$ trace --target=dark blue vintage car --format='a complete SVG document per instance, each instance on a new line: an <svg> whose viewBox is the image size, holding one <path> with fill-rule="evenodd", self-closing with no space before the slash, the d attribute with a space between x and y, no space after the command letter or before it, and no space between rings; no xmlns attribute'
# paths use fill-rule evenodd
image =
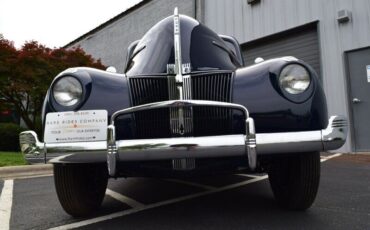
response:
<svg viewBox="0 0 370 230"><path fill-rule="evenodd" d="M316 73L309 65L293 57L284 57L264 61L244 68L239 43L232 37L219 35L190 17L179 15L175 9L175 14L160 21L138 41L132 43L129 47L124 75L88 68L72 68L60 73L53 81L47 93L42 111L44 135L42 143L33 130L20 133L20 145L25 157L31 162L53 162L56 191L60 201L66 212L74 216L85 216L91 214L99 208L105 193L108 178L125 177L180 177L242 172L255 173L268 173L269 178L275 198L282 207L293 210L304 210L310 207L316 197L320 176L320 151L337 149L345 143L347 132L347 123L345 117L335 116L328 118L325 97Z"/></svg>

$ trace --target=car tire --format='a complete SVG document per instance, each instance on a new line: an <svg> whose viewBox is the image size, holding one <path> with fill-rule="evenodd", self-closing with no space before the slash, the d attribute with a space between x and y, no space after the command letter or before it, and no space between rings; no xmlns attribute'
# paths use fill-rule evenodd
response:
<svg viewBox="0 0 370 230"><path fill-rule="evenodd" d="M108 177L107 168L105 164L54 164L54 180L58 198L64 210L69 214L75 217L83 217L91 215L100 208L107 187Z"/></svg>
<svg viewBox="0 0 370 230"><path fill-rule="evenodd" d="M268 172L270 184L275 198L280 206L286 209L301 211L308 209L314 203L318 189L320 178L320 156L319 152L310 152L312 153L307 153L278 157L272 160L272 163Z"/></svg>

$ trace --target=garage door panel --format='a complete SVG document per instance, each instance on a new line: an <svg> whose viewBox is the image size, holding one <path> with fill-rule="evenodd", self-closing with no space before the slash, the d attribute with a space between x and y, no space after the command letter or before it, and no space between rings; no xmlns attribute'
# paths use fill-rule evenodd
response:
<svg viewBox="0 0 370 230"><path fill-rule="evenodd" d="M243 55L244 60L247 66L254 64L254 60L258 57L262 57L266 60L267 59L285 56L293 56L298 58L306 62L312 66L319 75L320 73L320 52L318 42L318 36L317 31L316 26L297 28L292 31L288 31L284 33L279 33L279 35L269 37L250 42L242 45Z"/></svg>
<svg viewBox="0 0 370 230"><path fill-rule="evenodd" d="M269 43L273 42L274 46L269 46L269 50L275 50L282 51L286 49L293 49L291 48L297 49L297 47L303 48L318 49L317 44L317 37L313 39L308 39L304 37L298 37L300 36L292 38L282 40L278 40L267 42L260 47L261 46L254 47L250 47L252 51L254 49L253 48L259 51L269 51L264 49L263 48L267 45L269 45Z"/></svg>

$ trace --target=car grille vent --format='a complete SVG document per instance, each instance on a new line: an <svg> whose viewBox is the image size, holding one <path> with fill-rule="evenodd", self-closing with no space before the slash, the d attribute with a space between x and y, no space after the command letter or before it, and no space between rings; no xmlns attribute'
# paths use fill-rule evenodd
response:
<svg viewBox="0 0 370 230"><path fill-rule="evenodd" d="M192 76L192 98L198 100L208 100L226 102L231 102L231 73L218 73L220 74L204 75L200 75Z"/></svg>
<svg viewBox="0 0 370 230"><path fill-rule="evenodd" d="M232 73L221 73L192 75L189 83L190 87L185 93L193 99L198 100L206 100L226 102L231 102L232 77ZM209 107L194 107L192 111L193 128L192 133L187 133L187 136L197 136L220 135L232 134L232 109ZM135 112L133 116L135 127L133 131L133 139L142 138L154 138L171 137L170 114L170 109L159 109L148 111ZM167 77L133 77L129 79L132 106L134 106L161 101L169 100L169 86Z"/></svg>
<svg viewBox="0 0 370 230"><path fill-rule="evenodd" d="M232 130L232 110L227 108L207 107L195 107L193 110L193 122L194 132L197 136L214 135L218 135L231 134ZM206 75L192 76L192 98L198 100L208 100L226 102L231 102L231 88L232 78L231 73L218 73L220 74Z"/></svg>
<svg viewBox="0 0 370 230"><path fill-rule="evenodd" d="M169 109L165 108L163 109L159 109L148 111L142 111L134 113L133 115L135 122L135 126L133 136L138 139L151 138L164 138L170 136ZM137 78L130 78L131 103L134 106L161 101L165 101L168 100L168 86L167 77L139 77Z"/></svg>
<svg viewBox="0 0 370 230"><path fill-rule="evenodd" d="M174 170L191 170L195 169L195 159L193 158L185 158L183 159L173 159L172 162L172 166Z"/></svg>
<svg viewBox="0 0 370 230"><path fill-rule="evenodd" d="M168 85L166 77L141 77L137 78L130 78L130 85L131 97L132 105L135 106L155 102L168 100Z"/></svg>

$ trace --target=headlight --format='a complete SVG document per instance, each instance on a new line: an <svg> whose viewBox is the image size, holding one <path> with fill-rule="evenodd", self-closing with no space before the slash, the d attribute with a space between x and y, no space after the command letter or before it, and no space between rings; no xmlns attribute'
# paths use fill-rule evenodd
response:
<svg viewBox="0 0 370 230"><path fill-rule="evenodd" d="M303 66L296 64L291 64L284 67L284 68L281 72L279 79L280 86L286 91L291 94L298 94L304 92L309 86L311 81L310 76L307 70Z"/></svg>
<svg viewBox="0 0 370 230"><path fill-rule="evenodd" d="M63 106L72 106L76 104L81 100L82 96L82 86L81 84L76 78L67 76L60 79L55 83L52 90L54 99L56 100L56 102Z"/></svg>

